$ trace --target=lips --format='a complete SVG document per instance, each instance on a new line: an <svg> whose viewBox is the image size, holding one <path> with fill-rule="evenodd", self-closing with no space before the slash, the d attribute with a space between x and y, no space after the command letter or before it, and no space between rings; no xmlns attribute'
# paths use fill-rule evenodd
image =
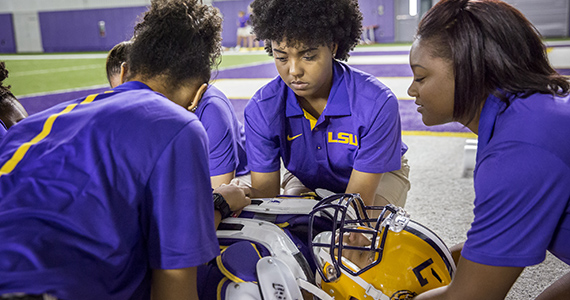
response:
<svg viewBox="0 0 570 300"><path fill-rule="evenodd" d="M417 102L417 101L414 103L418 106L417 109L418 112L422 112L419 110L423 110L423 105Z"/></svg>
<svg viewBox="0 0 570 300"><path fill-rule="evenodd" d="M291 85L291 88L298 90L302 90L307 88L308 87L308 83L300 81L292 81L290 85Z"/></svg>

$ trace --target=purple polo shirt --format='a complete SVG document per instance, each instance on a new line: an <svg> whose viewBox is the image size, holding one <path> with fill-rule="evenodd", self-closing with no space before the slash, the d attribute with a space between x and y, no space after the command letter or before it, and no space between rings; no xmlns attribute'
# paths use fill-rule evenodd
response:
<svg viewBox="0 0 570 300"><path fill-rule="evenodd" d="M195 112L205 129L209 139L210 176L215 176L225 174L236 170L236 176L240 176L249 173L247 166L247 157L245 151L245 131L244 127L237 118L234 108L223 92L211 85L209 85L200 102Z"/></svg>
<svg viewBox="0 0 570 300"><path fill-rule="evenodd" d="M408 148L401 140L401 128L397 100L393 93L373 76L352 68L342 62L333 63L333 83L325 109L319 118L315 119L301 108L293 91L278 77L260 89L248 103L244 111L247 141L246 146L250 170L257 172L271 172L279 170L281 157L286 168L310 189L323 188L336 192L345 192L352 170L369 173L384 173L400 169L402 156Z"/></svg>
<svg viewBox="0 0 570 300"><path fill-rule="evenodd" d="M110 93L69 101L28 117L9 130L0 144L0 248L0 294L18 292L37 294L47 292L61 299L150 299L150 269L175 269L196 266L209 261L220 252L215 234L211 187L208 169L208 141L203 127L196 116L139 82L127 82ZM27 150L24 155L15 155L16 149ZM29 150L21 144L32 141ZM15 168L9 168L9 160L15 163Z"/></svg>
<svg viewBox="0 0 570 300"><path fill-rule="evenodd" d="M471 228L468 232L462 255L469 260L486 265L523 267L537 264L543 261L547 250L570 265L570 95L563 98L544 94L534 94L527 98L518 98L509 94L509 106L492 95L488 98L482 111L479 126L477 161L474 180L476 197L474 213L475 217Z"/></svg>

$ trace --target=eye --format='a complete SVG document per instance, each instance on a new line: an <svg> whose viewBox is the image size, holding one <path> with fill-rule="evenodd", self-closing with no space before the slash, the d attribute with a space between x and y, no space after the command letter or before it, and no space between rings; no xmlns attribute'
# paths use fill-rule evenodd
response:
<svg viewBox="0 0 570 300"><path fill-rule="evenodd" d="M282 62L286 62L287 60L287 58L285 57L275 57L275 60Z"/></svg>
<svg viewBox="0 0 570 300"><path fill-rule="evenodd" d="M414 81L419 83L423 81L425 77L420 77L422 78L415 78Z"/></svg>
<svg viewBox="0 0 570 300"><path fill-rule="evenodd" d="M304 56L303 58L308 61L311 61L315 59L316 57L316 55L311 55L313 56Z"/></svg>

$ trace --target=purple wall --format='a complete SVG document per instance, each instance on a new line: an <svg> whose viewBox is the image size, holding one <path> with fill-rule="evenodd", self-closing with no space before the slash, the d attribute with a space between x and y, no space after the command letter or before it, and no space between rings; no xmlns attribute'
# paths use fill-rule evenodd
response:
<svg viewBox="0 0 570 300"><path fill-rule="evenodd" d="M223 20L222 45L225 47L235 47L237 42L238 14L240 10L247 13L247 9L252 0L238 0L234 1L216 1L212 3L213 6L218 8L223 16Z"/></svg>
<svg viewBox="0 0 570 300"><path fill-rule="evenodd" d="M11 14L0 14L0 53L15 53L16 49L14 35L13 23Z"/></svg>
<svg viewBox="0 0 570 300"><path fill-rule="evenodd" d="M147 7L137 7L65 11L49 12L39 12L39 18L43 47L45 52L63 52L86 51L108 51L115 45L120 42L131 38L133 33L133 29L139 15L147 10ZM98 21L104 21L106 30L105 36L100 36Z"/></svg>
<svg viewBox="0 0 570 300"><path fill-rule="evenodd" d="M377 43L391 43L395 41L395 30L394 25L395 21L394 10L394 0L359 0L360 9L363 15L363 26L378 25L374 32L375 34L375 39ZM383 15L379 15L379 6L383 6Z"/></svg>
<svg viewBox="0 0 570 300"><path fill-rule="evenodd" d="M375 29L375 38L377 43L390 43L395 41L394 17L394 0L359 0L360 9L363 14L363 26L374 25L380 26ZM237 40L237 15L240 10L247 12L247 7L252 0L236 0L234 1L214 1L212 5L219 9L224 19L223 24L222 43L224 47L235 47ZM378 15L378 6L383 5L383 15Z"/></svg>

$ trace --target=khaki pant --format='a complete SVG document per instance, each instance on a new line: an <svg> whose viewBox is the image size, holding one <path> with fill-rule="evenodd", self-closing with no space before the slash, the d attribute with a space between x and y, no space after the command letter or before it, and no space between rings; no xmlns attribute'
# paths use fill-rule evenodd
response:
<svg viewBox="0 0 570 300"><path fill-rule="evenodd" d="M375 205L383 205L387 202L403 208L407 198L407 194L410 188L409 174L410 168L406 157L402 156L401 168L398 170L384 173L380 181L376 190ZM282 166L282 182L281 187L283 192L287 194L296 194L310 192L311 190L305 187L294 175L284 168Z"/></svg>

